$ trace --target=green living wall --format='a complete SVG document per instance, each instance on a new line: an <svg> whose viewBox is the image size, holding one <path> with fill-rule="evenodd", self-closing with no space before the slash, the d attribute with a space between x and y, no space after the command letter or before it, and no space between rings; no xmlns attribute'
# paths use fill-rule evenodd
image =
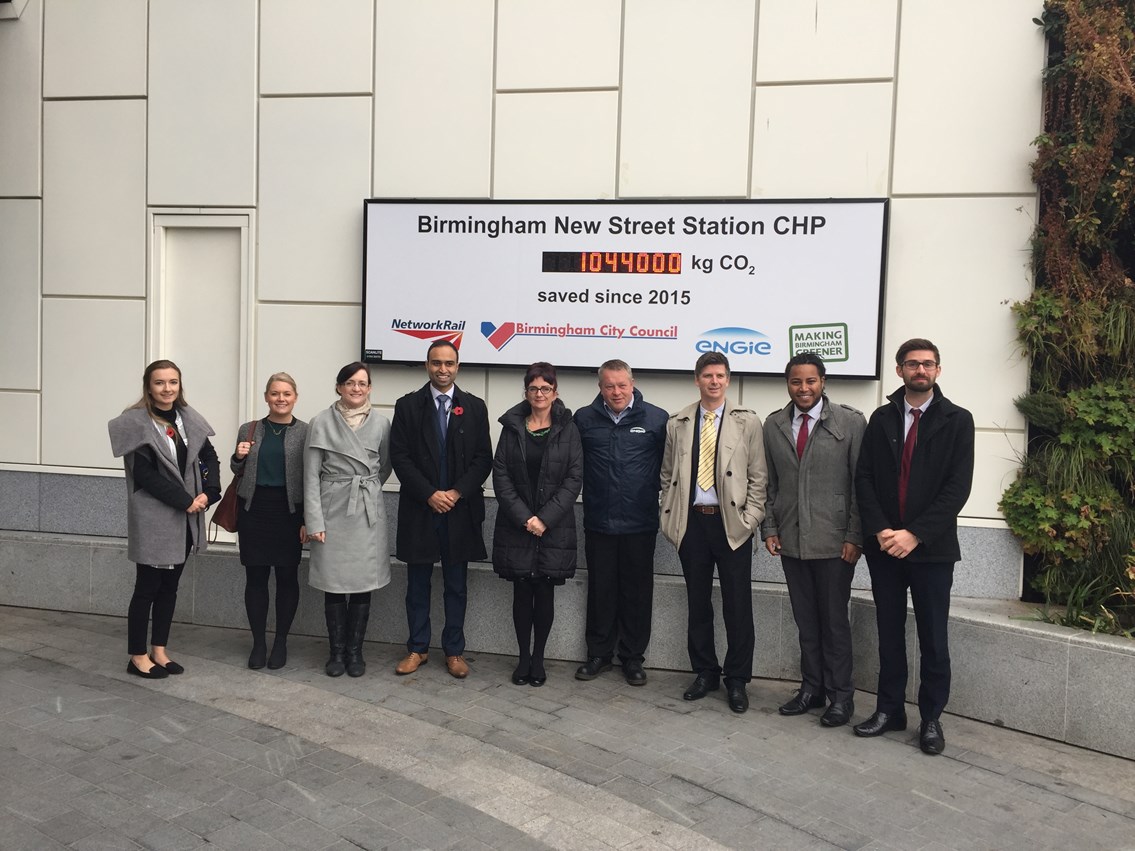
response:
<svg viewBox="0 0 1135 851"><path fill-rule="evenodd" d="M1054 621L1096 630L1131 635L1135 620L1135 288L1131 275L1135 264L1135 3L1130 0L1047 0L1041 24L1048 40L1049 58L1044 80L1044 133L1035 141L1039 152L1032 171L1039 191L1040 215L1034 237L1035 291L1030 299L1014 306L1022 346L1031 363L1030 392L1016 402L1030 424L1029 450L1018 478L1004 493L1000 505L1009 526L1038 564L1034 583L1046 600L1045 614Z"/></svg>

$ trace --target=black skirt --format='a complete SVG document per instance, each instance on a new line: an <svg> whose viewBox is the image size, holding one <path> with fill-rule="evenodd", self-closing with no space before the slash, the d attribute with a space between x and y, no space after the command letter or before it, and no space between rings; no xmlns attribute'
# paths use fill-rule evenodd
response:
<svg viewBox="0 0 1135 851"><path fill-rule="evenodd" d="M298 535L303 522L301 506L294 512L289 511L286 488L257 486L254 493L251 508L246 511L242 500L238 509L238 536L241 564L247 566L270 566L291 567L298 566L301 558L302 545Z"/></svg>

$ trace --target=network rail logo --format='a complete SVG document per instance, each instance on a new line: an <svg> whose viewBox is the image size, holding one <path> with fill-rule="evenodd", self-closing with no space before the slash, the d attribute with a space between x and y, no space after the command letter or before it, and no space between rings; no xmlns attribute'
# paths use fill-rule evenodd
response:
<svg viewBox="0 0 1135 851"><path fill-rule="evenodd" d="M393 319L390 327L399 333L429 342L441 341L449 343L459 351L466 323L465 320L421 320Z"/></svg>
<svg viewBox="0 0 1135 851"><path fill-rule="evenodd" d="M772 354L774 346L767 335L753 329L738 327L722 327L702 332L693 346L698 353L719 352L727 355L740 356L748 355L765 356Z"/></svg>

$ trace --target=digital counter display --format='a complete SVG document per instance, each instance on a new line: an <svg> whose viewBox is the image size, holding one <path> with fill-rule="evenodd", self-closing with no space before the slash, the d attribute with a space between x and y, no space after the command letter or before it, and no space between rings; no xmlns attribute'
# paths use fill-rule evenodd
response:
<svg viewBox="0 0 1135 851"><path fill-rule="evenodd" d="M680 274L682 270L682 254L678 252L621 252L597 251L553 252L545 251L542 255L542 271L548 273L605 273L628 274Z"/></svg>

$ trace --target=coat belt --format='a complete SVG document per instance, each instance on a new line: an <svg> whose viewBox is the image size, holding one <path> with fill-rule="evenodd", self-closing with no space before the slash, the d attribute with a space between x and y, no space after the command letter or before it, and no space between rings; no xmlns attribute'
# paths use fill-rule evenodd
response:
<svg viewBox="0 0 1135 851"><path fill-rule="evenodd" d="M350 494L347 513L348 517L356 515L360 492L364 492L367 498L364 502L368 525L373 526L377 521L377 486L379 486L379 474L372 474L365 476L358 475L348 476L324 476L322 481L333 482L350 482Z"/></svg>

